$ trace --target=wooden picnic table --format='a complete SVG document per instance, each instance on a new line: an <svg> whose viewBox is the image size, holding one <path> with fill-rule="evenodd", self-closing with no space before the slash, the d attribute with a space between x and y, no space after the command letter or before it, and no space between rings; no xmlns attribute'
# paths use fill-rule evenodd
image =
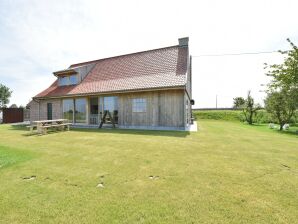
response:
<svg viewBox="0 0 298 224"><path fill-rule="evenodd" d="M55 119L53 120L48 120L32 121L33 125L29 126L31 131L33 131L33 129L36 125L37 132L41 134L45 134L47 133L47 129L52 127L56 127L61 129L62 130L66 127L68 131L71 124L70 122L69 124L67 119Z"/></svg>

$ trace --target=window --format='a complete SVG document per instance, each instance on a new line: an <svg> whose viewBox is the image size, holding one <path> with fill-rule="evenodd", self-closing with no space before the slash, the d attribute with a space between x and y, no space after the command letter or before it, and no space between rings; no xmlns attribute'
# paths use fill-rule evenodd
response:
<svg viewBox="0 0 298 224"><path fill-rule="evenodd" d="M68 85L68 77L59 77L59 85L62 86Z"/></svg>
<svg viewBox="0 0 298 224"><path fill-rule="evenodd" d="M146 105L147 107L146 99L144 98L135 98L137 99L132 99L132 111L135 112L146 112Z"/></svg>
<svg viewBox="0 0 298 224"><path fill-rule="evenodd" d="M79 82L78 81L77 75L73 75L69 76L69 84L71 85L75 85Z"/></svg>
<svg viewBox="0 0 298 224"><path fill-rule="evenodd" d="M108 111L113 112L119 109L117 108L118 104L118 98L116 97L111 96L109 97L105 97L103 98L104 102L103 101L104 105L104 111L106 110L110 110Z"/></svg>
<svg viewBox="0 0 298 224"><path fill-rule="evenodd" d="M76 75L73 75L69 76L62 76L58 78L58 82L60 86L73 85L79 84L78 83L78 76Z"/></svg>
<svg viewBox="0 0 298 224"><path fill-rule="evenodd" d="M118 122L118 97L116 96L109 96L105 97L100 97L100 106L99 104L100 110L100 119L102 119L104 115L104 111L108 110L113 118L115 123L117 124Z"/></svg>
<svg viewBox="0 0 298 224"><path fill-rule="evenodd" d="M68 119L71 122L73 122L73 112L74 104L73 99L64 99L63 102L63 117L64 119Z"/></svg>
<svg viewBox="0 0 298 224"><path fill-rule="evenodd" d="M52 103L47 103L47 120L52 120Z"/></svg>
<svg viewBox="0 0 298 224"><path fill-rule="evenodd" d="M87 102L85 98L77 98L79 99L75 99L75 123L86 123L86 106Z"/></svg>

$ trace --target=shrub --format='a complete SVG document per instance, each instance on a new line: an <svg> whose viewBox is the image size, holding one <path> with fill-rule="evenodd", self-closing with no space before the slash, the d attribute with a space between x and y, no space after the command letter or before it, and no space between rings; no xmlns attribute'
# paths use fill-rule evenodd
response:
<svg viewBox="0 0 298 224"><path fill-rule="evenodd" d="M244 119L244 118L241 111L237 110L205 110L207 111L201 110L203 111L193 111L193 112L195 119L209 119L218 120L237 121L243 121Z"/></svg>
<svg viewBox="0 0 298 224"><path fill-rule="evenodd" d="M255 123L274 123L273 120L268 112L265 111L267 110L259 110L256 115L255 119Z"/></svg>

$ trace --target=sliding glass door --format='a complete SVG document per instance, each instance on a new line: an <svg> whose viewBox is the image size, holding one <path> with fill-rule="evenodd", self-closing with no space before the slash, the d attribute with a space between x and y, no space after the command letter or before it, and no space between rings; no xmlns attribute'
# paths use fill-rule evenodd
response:
<svg viewBox="0 0 298 224"><path fill-rule="evenodd" d="M68 122L73 122L73 113L74 109L72 108L74 108L73 99L64 99L63 102L63 117L64 119L68 119L70 121Z"/></svg>
<svg viewBox="0 0 298 224"><path fill-rule="evenodd" d="M73 123L87 123L86 120L87 116L86 115L87 110L86 109L87 105L87 101L86 98L78 98L76 99L75 100L75 122Z"/></svg>
<svg viewBox="0 0 298 224"><path fill-rule="evenodd" d="M104 115L104 112L107 111L109 111L111 115L114 119L115 123L118 123L118 97L114 96L109 96L105 97L100 97L100 117L101 119Z"/></svg>
<svg viewBox="0 0 298 224"><path fill-rule="evenodd" d="M90 124L96 125L99 124L99 98L97 97L93 97L91 98L90 99L90 118L89 120Z"/></svg>
<svg viewBox="0 0 298 224"><path fill-rule="evenodd" d="M87 123L87 102L86 98L78 98L76 99L64 99L63 102L63 118L68 120L73 123Z"/></svg>
<svg viewBox="0 0 298 224"><path fill-rule="evenodd" d="M118 97L112 96L108 96L110 97L103 97L104 103L103 101L104 110L109 110L107 111L113 112L118 110Z"/></svg>
<svg viewBox="0 0 298 224"><path fill-rule="evenodd" d="M104 111L109 111L115 122L118 123L118 96L105 96L103 97L93 97L87 100L87 98L63 99L63 118L68 120L73 123L82 124L88 124L87 117L87 104L89 101L89 124L99 124L104 115Z"/></svg>

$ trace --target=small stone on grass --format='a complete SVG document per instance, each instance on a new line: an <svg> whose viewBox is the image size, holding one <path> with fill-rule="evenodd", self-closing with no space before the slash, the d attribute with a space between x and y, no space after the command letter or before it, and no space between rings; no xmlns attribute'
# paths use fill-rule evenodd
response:
<svg viewBox="0 0 298 224"><path fill-rule="evenodd" d="M151 176L153 175L149 176L149 179L154 180L155 179L159 179L159 176Z"/></svg>
<svg viewBox="0 0 298 224"><path fill-rule="evenodd" d="M96 186L99 188L104 188L104 184L102 183L100 183Z"/></svg>
<svg viewBox="0 0 298 224"><path fill-rule="evenodd" d="M27 177L22 177L23 180L32 180L36 179L36 176L34 175Z"/></svg>

